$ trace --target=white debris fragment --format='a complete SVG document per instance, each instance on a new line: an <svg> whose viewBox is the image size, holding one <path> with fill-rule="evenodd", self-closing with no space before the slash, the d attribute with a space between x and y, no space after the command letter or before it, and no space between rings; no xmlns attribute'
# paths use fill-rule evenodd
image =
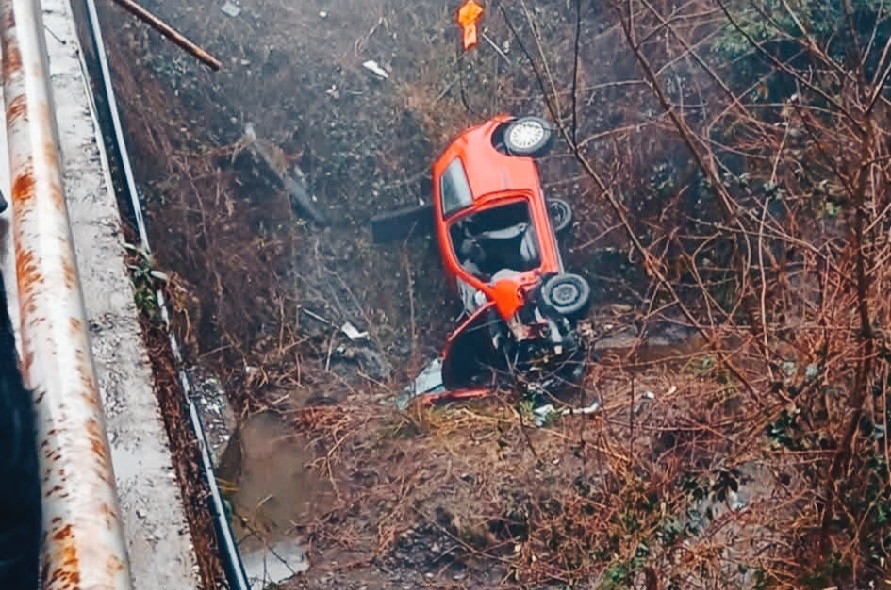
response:
<svg viewBox="0 0 891 590"><path fill-rule="evenodd" d="M319 12L319 16L322 20L323 19L327 18L328 14L326 11L323 10Z"/></svg>
<svg viewBox="0 0 891 590"><path fill-rule="evenodd" d="M389 79L389 73L380 66L376 61L372 60L367 60L361 65L376 75L383 79Z"/></svg>
<svg viewBox="0 0 891 590"><path fill-rule="evenodd" d="M544 404L544 405L537 407L533 410L534 418L534 422L537 427L543 427L555 413L555 409L553 404Z"/></svg>
<svg viewBox="0 0 891 590"><path fill-rule="evenodd" d="M283 540L265 548L242 556L243 565L247 576L253 587L258 588L263 588L270 584L278 585L288 579L309 569L309 565L305 551L298 540Z"/></svg>
<svg viewBox="0 0 891 590"><path fill-rule="evenodd" d="M599 400L595 400L589 405L582 408L568 408L563 411L563 415L588 415L593 414L597 412L601 409L601 403Z"/></svg>
<svg viewBox="0 0 891 590"><path fill-rule="evenodd" d="M221 8L221 11L228 16L233 18L238 17L241 11L241 7L235 3L230 0L226 0L226 1Z"/></svg>
<svg viewBox="0 0 891 590"><path fill-rule="evenodd" d="M353 341L368 338L369 335L367 331L360 332L350 321L346 321L340 328L341 332Z"/></svg>
<svg viewBox="0 0 891 590"><path fill-rule="evenodd" d="M570 407L557 411L553 404L548 403L538 407L533 410L533 420L537 427L542 427L555 416L590 415L599 412L602 406L600 400L595 400L590 405L579 408L572 408Z"/></svg>

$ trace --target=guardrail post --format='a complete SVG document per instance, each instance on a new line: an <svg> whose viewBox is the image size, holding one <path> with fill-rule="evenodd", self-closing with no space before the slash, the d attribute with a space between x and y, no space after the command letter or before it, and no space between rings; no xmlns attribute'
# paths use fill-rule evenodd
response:
<svg viewBox="0 0 891 590"><path fill-rule="evenodd" d="M130 590L131 584L102 404L94 369L63 187L53 104L50 95L43 26L38 0L0 0L4 85L10 168L14 250L20 312L23 370L26 384L34 391L37 408L43 501L43 558L40 582L44 590L80 589L101 590Z"/></svg>

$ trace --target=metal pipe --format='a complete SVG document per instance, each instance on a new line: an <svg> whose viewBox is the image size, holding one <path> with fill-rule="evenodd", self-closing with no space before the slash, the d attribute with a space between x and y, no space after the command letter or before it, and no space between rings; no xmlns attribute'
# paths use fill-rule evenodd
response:
<svg viewBox="0 0 891 590"><path fill-rule="evenodd" d="M20 310L23 368L26 384L35 392L43 501L43 564L40 583L44 590L82 589L129 590L131 583L102 404L95 374L62 183L54 109L49 92L44 33L37 0L0 0L4 80L10 168L13 235Z"/></svg>

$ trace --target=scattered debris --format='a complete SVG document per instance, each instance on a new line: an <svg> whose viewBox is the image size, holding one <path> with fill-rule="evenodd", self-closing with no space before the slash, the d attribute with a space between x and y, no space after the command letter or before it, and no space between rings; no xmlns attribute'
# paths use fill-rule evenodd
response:
<svg viewBox="0 0 891 590"><path fill-rule="evenodd" d="M233 162L245 149L254 156L253 160L258 166L257 171L273 185L281 187L287 192L292 209L303 217L320 226L329 225L328 219L317 206L317 198L310 193L306 176L293 162L294 158L285 153L280 147L269 141L258 138L255 127L252 123L246 123L242 137L237 143L233 156Z"/></svg>
<svg viewBox="0 0 891 590"><path fill-rule="evenodd" d="M369 377L374 380L385 381L389 379L391 372L391 368L389 362L379 353L368 348L360 347L351 347L339 346L336 350L337 354L335 358L356 362L365 373Z"/></svg>
<svg viewBox="0 0 891 590"><path fill-rule="evenodd" d="M311 310L301 306L300 309L301 312L313 319L327 325L332 325L334 323L317 314Z"/></svg>
<svg viewBox="0 0 891 590"><path fill-rule="evenodd" d="M309 192L308 185L305 174L298 168L295 167L291 169L290 174L282 178L293 208L299 213L302 213L306 218L320 226L324 226L329 224L327 217L317 208L317 198Z"/></svg>
<svg viewBox="0 0 891 590"><path fill-rule="evenodd" d="M590 415L596 413L601 409L602 405L599 400L596 400L589 405L581 408L576 408L568 407L561 410L556 410L553 404L548 403L538 407L533 410L534 422L537 427L542 427L556 417L575 415Z"/></svg>
<svg viewBox="0 0 891 590"><path fill-rule="evenodd" d="M278 585L292 577L308 570L309 566L305 551L299 542L292 540L285 540L273 544L269 547L252 552L242 556L242 561L249 581L257 588L264 588L270 585Z"/></svg>
<svg viewBox="0 0 891 590"><path fill-rule="evenodd" d="M506 63L510 64L512 63L510 59L506 53L509 49L509 42L505 41L503 48L496 43L495 43L487 33L483 32L482 35L483 39L491 46Z"/></svg>
<svg viewBox="0 0 891 590"><path fill-rule="evenodd" d="M219 464L221 455L237 426L237 419L220 380L199 367L191 367L186 370L192 386L191 396L203 424L210 451L215 463Z"/></svg>
<svg viewBox="0 0 891 590"><path fill-rule="evenodd" d="M220 9L225 14L230 17L235 18L239 16L241 11L241 7L237 4L231 1L232 0L227 0Z"/></svg>
<svg viewBox="0 0 891 590"><path fill-rule="evenodd" d="M349 338L354 341L363 339L367 339L369 337L369 333L365 331L360 332L350 321L346 321L340 328L341 332Z"/></svg>
<svg viewBox="0 0 891 590"><path fill-rule="evenodd" d="M389 79L389 73L381 67L380 67L376 61L372 60L367 60L362 64L366 69L370 71L377 76L383 79Z"/></svg>

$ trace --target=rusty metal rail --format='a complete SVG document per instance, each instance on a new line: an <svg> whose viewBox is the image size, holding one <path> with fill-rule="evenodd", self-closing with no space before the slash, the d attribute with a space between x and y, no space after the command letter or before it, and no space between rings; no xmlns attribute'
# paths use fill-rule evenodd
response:
<svg viewBox="0 0 891 590"><path fill-rule="evenodd" d="M34 390L37 409L43 498L43 566L40 580L44 590L80 589L129 590L131 584L102 405L94 369L61 176L60 159L53 105L49 91L44 34L37 0L0 0L2 49L10 166L14 248L20 312L24 380Z"/></svg>

